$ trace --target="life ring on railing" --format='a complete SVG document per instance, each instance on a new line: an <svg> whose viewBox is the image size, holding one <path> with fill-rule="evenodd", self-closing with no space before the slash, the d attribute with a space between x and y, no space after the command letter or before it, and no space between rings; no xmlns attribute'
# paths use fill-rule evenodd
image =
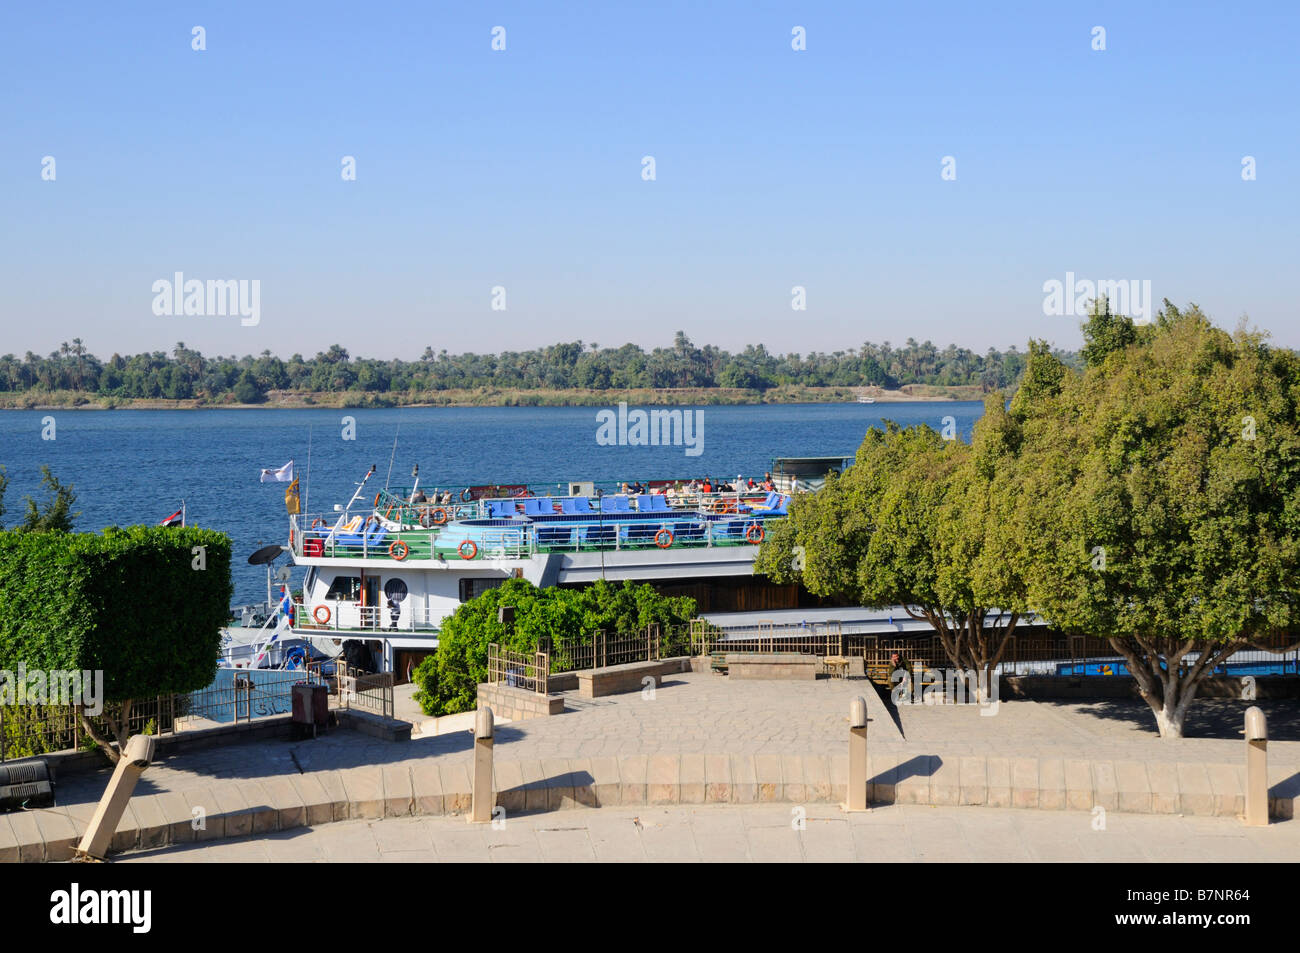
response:
<svg viewBox="0 0 1300 953"><path fill-rule="evenodd" d="M315 607L312 614L318 625L327 625L331 617L331 612L328 606L322 604Z"/></svg>
<svg viewBox="0 0 1300 953"><path fill-rule="evenodd" d="M391 515L394 509L398 509L399 520L397 521L400 526L401 508L400 504L390 504L383 514L385 520L391 521Z"/></svg>
<svg viewBox="0 0 1300 953"><path fill-rule="evenodd" d="M712 510L714 513L725 514L733 514L737 512L737 505L736 501L728 500L718 500L713 503Z"/></svg>
<svg viewBox="0 0 1300 953"><path fill-rule="evenodd" d="M764 537L764 527L759 523L755 522L750 524L745 533L745 537L747 541L754 544L761 543Z"/></svg>
<svg viewBox="0 0 1300 953"><path fill-rule="evenodd" d="M312 520L311 524L311 528L314 529L322 527L326 525L325 520L319 517Z"/></svg>
<svg viewBox="0 0 1300 953"><path fill-rule="evenodd" d="M466 539L459 544L457 550L461 558L467 560L471 560L476 557L478 549L476 544L472 540Z"/></svg>
<svg viewBox="0 0 1300 953"><path fill-rule="evenodd" d="M460 495L460 500L463 502L470 502L472 499L472 493L470 488L465 488Z"/></svg>
<svg viewBox="0 0 1300 953"><path fill-rule="evenodd" d="M668 528L661 528L656 534L654 538L657 547L663 549L669 548L673 542L673 534Z"/></svg>
<svg viewBox="0 0 1300 953"><path fill-rule="evenodd" d="M391 543L388 550L390 556L398 561L404 560L409 554L409 546L402 540L398 539Z"/></svg>
<svg viewBox="0 0 1300 953"><path fill-rule="evenodd" d="M376 495L373 501L373 506L377 507L380 499L382 495L382 490L376 494Z"/></svg>
<svg viewBox="0 0 1300 953"><path fill-rule="evenodd" d="M436 507L430 514L432 520L435 525L443 525L447 523L449 518L448 511L442 507Z"/></svg>

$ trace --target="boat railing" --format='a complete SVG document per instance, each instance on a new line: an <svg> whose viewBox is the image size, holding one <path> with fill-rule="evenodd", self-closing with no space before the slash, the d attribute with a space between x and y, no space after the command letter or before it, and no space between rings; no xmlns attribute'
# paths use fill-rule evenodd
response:
<svg viewBox="0 0 1300 953"><path fill-rule="evenodd" d="M331 600L322 600L315 603L298 602L294 604L294 630L328 635L332 633L361 631L378 633L384 631L437 632L446 612L429 605L400 605L397 620L393 619L391 609L385 604L374 606L363 606Z"/></svg>

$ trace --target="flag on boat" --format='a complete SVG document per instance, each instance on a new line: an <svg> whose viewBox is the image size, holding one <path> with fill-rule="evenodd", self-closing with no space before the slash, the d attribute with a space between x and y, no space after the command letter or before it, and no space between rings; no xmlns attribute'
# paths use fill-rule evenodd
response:
<svg viewBox="0 0 1300 953"><path fill-rule="evenodd" d="M285 504L288 515L297 515L301 513L299 490L299 481L295 478L286 489L285 494Z"/></svg>
<svg viewBox="0 0 1300 953"><path fill-rule="evenodd" d="M262 469L260 475L260 482L264 483L271 482L292 482L294 478L294 462L291 460L279 469Z"/></svg>
<svg viewBox="0 0 1300 953"><path fill-rule="evenodd" d="M173 526L179 526L183 525L183 509L177 511L168 517L161 521L158 525L166 527Z"/></svg>

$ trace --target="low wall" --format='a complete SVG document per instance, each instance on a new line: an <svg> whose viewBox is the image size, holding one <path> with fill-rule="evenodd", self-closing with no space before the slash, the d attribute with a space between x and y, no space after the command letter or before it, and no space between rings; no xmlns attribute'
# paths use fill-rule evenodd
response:
<svg viewBox="0 0 1300 953"><path fill-rule="evenodd" d="M817 656L794 653L752 654L747 653L727 654L726 659L729 678L747 680L815 680L821 667L821 660Z"/></svg>
<svg viewBox="0 0 1300 953"><path fill-rule="evenodd" d="M682 656L658 660L659 676L664 676L701 670L694 667L695 660L688 656ZM572 691L577 691L579 687L579 670L557 674L551 674L548 678L548 688L553 693ZM704 664L707 671L708 658L704 657Z"/></svg>
<svg viewBox="0 0 1300 953"><path fill-rule="evenodd" d="M482 683L477 686L476 708L490 707L495 718L502 718L514 721L561 714L564 709L564 701L561 696L554 694L542 695L519 688L497 683Z"/></svg>
<svg viewBox="0 0 1300 953"><path fill-rule="evenodd" d="M289 740L292 736L291 715L282 715L245 723L225 724L209 728L182 731L175 734L164 734L156 737L155 762L166 756L231 744L239 744L252 741ZM71 750L9 760L4 763L14 763L27 760L43 760L57 781L57 776L103 770L113 766L99 749L86 750Z"/></svg>

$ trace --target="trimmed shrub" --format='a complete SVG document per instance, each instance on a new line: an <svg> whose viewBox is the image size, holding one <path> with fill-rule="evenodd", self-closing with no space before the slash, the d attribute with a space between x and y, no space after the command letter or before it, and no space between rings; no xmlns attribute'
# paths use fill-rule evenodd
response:
<svg viewBox="0 0 1300 953"><path fill-rule="evenodd" d="M0 669L56 670L103 671L105 701L124 704L126 712L132 699L198 690L213 681L222 627L227 621L231 596L231 541L224 533L196 528L136 527L106 529L103 534L0 532L0 579L4 580L5 599L0 600ZM125 743L125 721L112 725L119 744ZM116 758L105 738L96 737L111 758ZM82 716L88 732L95 736L99 731Z"/></svg>

